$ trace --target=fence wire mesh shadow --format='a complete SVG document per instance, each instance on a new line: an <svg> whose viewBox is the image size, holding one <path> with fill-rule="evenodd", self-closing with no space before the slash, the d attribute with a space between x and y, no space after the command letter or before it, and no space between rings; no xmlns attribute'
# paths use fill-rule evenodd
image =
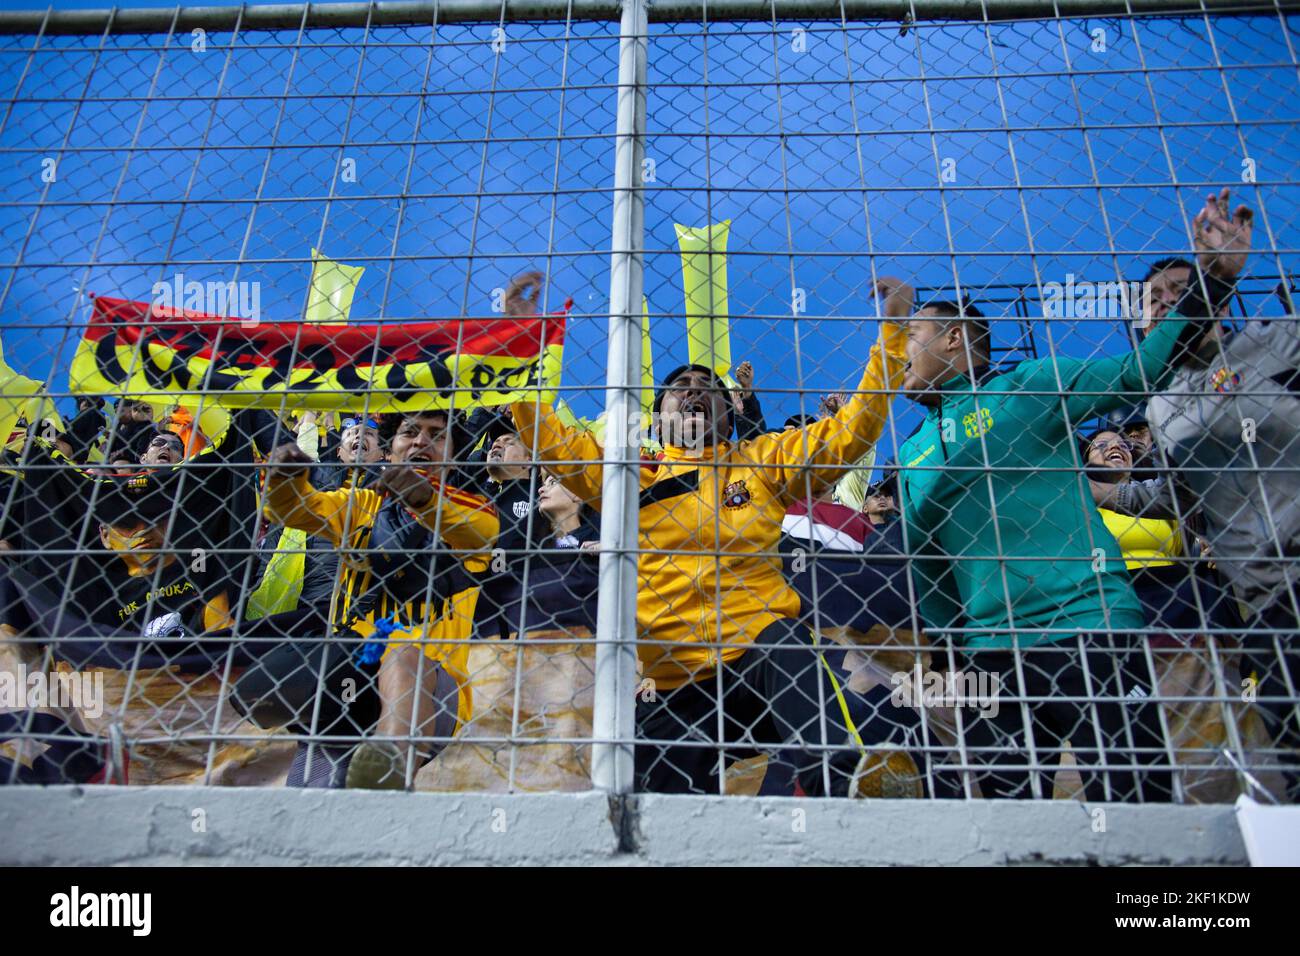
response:
<svg viewBox="0 0 1300 956"><path fill-rule="evenodd" d="M774 7L572 3L527 19L509 7L387 10L356 5L0 15L1 149L13 171L0 194L0 432L7 438L0 498L0 777L5 783L110 782L476 791L585 791L1206 802L1297 797L1300 342L1292 297L1297 211L1295 6L1289 3L1071 7L987 1L958 21L944 4L921 4L901 23L890 5Z"/></svg>

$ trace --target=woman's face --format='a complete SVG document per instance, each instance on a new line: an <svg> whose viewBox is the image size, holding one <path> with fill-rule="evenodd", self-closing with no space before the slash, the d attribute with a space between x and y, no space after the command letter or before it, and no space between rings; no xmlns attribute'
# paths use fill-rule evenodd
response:
<svg viewBox="0 0 1300 956"><path fill-rule="evenodd" d="M1087 458L1089 466L1125 473L1131 470L1133 462L1132 446L1128 439L1114 432L1105 431L1096 435L1089 445Z"/></svg>
<svg viewBox="0 0 1300 956"><path fill-rule="evenodd" d="M554 524L564 519L578 514L581 504L579 498L562 485L557 478L548 475L543 481L538 492L538 509Z"/></svg>

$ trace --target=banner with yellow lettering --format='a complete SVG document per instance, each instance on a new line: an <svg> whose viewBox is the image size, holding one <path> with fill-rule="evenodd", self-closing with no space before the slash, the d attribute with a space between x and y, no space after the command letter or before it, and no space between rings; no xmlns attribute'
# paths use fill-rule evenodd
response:
<svg viewBox="0 0 1300 956"><path fill-rule="evenodd" d="M572 300L559 313L539 316L455 319L359 325L251 322L190 311L157 307L145 302L99 297L71 364L70 391L77 394L120 395L181 401L184 395L203 395L205 403L242 407L384 412L452 408L463 409L535 399L540 384L542 403L553 403L560 380L565 324Z"/></svg>

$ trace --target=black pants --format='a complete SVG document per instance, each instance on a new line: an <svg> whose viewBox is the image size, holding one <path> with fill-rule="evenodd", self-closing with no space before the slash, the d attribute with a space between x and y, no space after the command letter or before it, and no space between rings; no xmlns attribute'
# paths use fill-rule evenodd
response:
<svg viewBox="0 0 1300 956"><path fill-rule="evenodd" d="M257 725L266 729L285 727L295 734L346 737L370 734L379 717L381 703L377 685L378 665L358 665L352 655L360 645L359 640L332 639L285 643L266 652L236 680L232 696L235 706ZM341 788L354 741L335 745L301 742L287 781L288 786ZM450 738L457 724L458 681L440 666L431 674L434 684L431 690L438 705L431 736ZM446 742L433 744L423 755L429 760L444 748Z"/></svg>
<svg viewBox="0 0 1300 956"><path fill-rule="evenodd" d="M914 746L919 720L912 709L892 704L890 688L877 687L863 696L846 689L845 648L824 641L815 650L809 629L791 620L779 620L764 628L744 655L712 676L670 691L660 691L653 700L637 699L637 737L648 742L635 747L637 787L641 792L719 794L719 741L726 742L723 764L764 752L781 751L769 772L790 767L808 795L826 795L822 756L828 757L831 795L845 795L861 755L847 726L818 651L823 653L837 675L856 728L866 747L886 743ZM722 698L721 729L717 704L720 685Z"/></svg>
<svg viewBox="0 0 1300 956"><path fill-rule="evenodd" d="M1232 631L1240 627L1241 621L1232 593L1221 580L1215 570L1201 566L1190 568L1180 564L1138 569L1130 572L1130 580L1143 608L1146 627L1152 631L1166 631L1186 642L1190 635L1201 633L1208 627L1220 630Z"/></svg>
<svg viewBox="0 0 1300 956"><path fill-rule="evenodd" d="M297 734L340 735L364 735L372 728L379 716L380 702L376 680L378 665L358 665L351 657L359 642L339 639L327 640L323 638L285 643L265 652L235 682L232 697L234 705L254 723L265 729L284 727Z"/></svg>
<svg viewBox="0 0 1300 956"><path fill-rule="evenodd" d="M1032 798L1031 780L1038 775L1042 798L1051 799L1053 774L1067 740L1082 777L1085 799L1099 801L1168 801L1172 791L1169 759L1160 730L1158 706L1148 700L1155 690L1139 636L1088 635L1082 639L1083 651L1077 638L1020 650L1025 683L1020 682L1013 653L1006 650L966 650L955 659L966 671L996 676L998 706L962 707L960 714L968 762L977 766L973 776L985 798ZM962 772L936 763L936 789L950 796L962 794ZM1029 732L1032 736L1034 757L1043 770L1030 770ZM1144 769L1162 763L1165 769ZM1025 702L1018 698L1045 698Z"/></svg>

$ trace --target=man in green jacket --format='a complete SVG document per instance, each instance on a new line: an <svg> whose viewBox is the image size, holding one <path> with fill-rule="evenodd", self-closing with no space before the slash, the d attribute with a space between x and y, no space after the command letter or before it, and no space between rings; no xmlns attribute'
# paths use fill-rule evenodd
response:
<svg viewBox="0 0 1300 956"><path fill-rule="evenodd" d="M1050 778L1066 740L1079 763L1088 799L1167 799L1170 774L1136 770L1140 765L1169 764L1155 706L1145 702L1154 685L1139 632L1145 622L1118 546L1094 506L1073 436L1077 425L1156 391L1168 380L1176 357L1199 335L1197 317L1213 314L1200 287L1187 290L1176 315L1154 327L1135 352L1089 360L1055 356L1001 368L990 366L988 324L974 307L931 302L909 321L908 360L902 391L927 409L926 419L899 449L901 507L920 615L930 635L955 646L954 667L997 674L1002 695L1027 698L1020 706L999 706L996 717L972 719L962 710L964 743L984 797L1051 797ZM910 298L910 288L888 279L891 295ZM1046 792L1038 772L1049 773Z"/></svg>

